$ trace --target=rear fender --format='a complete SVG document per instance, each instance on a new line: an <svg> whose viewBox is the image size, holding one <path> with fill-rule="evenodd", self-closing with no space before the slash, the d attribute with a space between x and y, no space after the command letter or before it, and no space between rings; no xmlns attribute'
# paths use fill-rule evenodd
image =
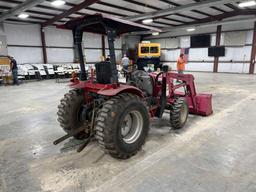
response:
<svg viewBox="0 0 256 192"><path fill-rule="evenodd" d="M113 89L106 89L100 90L96 93L98 94L106 96L113 96L124 93L129 93L134 94L140 97L143 97L143 92L139 89L133 86L125 85L121 85L117 88Z"/></svg>

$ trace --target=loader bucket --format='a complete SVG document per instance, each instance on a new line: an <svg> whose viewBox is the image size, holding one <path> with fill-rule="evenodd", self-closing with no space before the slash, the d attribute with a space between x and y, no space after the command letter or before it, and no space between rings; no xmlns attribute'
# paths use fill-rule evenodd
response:
<svg viewBox="0 0 256 192"><path fill-rule="evenodd" d="M208 116L212 114L213 113L212 106L212 94L198 94L195 96L196 108L193 108L192 102L190 98L191 97L187 97L187 98L189 105L190 113L203 116Z"/></svg>

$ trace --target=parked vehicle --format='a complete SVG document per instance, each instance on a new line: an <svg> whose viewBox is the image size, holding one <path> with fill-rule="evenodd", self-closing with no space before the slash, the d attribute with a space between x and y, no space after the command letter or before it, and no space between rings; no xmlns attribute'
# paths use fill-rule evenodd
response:
<svg viewBox="0 0 256 192"><path fill-rule="evenodd" d="M138 70L131 72L127 71L128 75L127 82L123 83L119 82L116 61L114 43L115 37L124 33L140 30L156 30L151 27L105 15L90 15L67 23L60 27L72 30L76 38L74 38L76 47L79 57L81 71L80 78L73 78L70 86L71 90L60 100L57 113L59 122L66 135L54 141L55 145L71 137L85 141L79 148L78 152L82 151L94 137L105 152L116 158L126 159L136 154L145 142L149 129L150 118L162 118L164 111L169 109L170 126L174 129L182 129L186 123L189 113L199 115L209 116L212 112L211 94L197 94L193 75L189 74L180 74L169 72L168 66L164 66L159 73L148 73L142 70ZM92 27L95 33L102 34L103 30L107 35L110 52L110 61L104 61L95 64L97 70L88 76L86 72L82 47L83 39L83 32L90 31ZM174 84L175 80L181 80L179 84ZM183 88L183 92L177 90Z"/></svg>
<svg viewBox="0 0 256 192"><path fill-rule="evenodd" d="M138 54L137 65L139 70L144 70L144 66L145 67L153 68L150 70L157 71L157 68L161 68L162 67L160 63L161 52L160 43L153 43L147 42L143 42L138 44Z"/></svg>

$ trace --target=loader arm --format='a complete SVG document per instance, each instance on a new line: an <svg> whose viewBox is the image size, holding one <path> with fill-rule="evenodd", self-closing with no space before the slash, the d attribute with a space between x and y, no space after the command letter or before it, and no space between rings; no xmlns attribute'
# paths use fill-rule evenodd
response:
<svg viewBox="0 0 256 192"><path fill-rule="evenodd" d="M169 90L169 93L168 98L169 102L172 102L173 98L178 97L176 96L186 97L187 100L189 104L189 107L190 113L206 116L210 115L212 112L212 104L211 99L212 101L212 95L210 94L197 94L194 81L194 76L191 74L180 74L169 72L167 76L167 82ZM182 81L180 84L174 85L173 81L174 82L176 79ZM183 92L177 90L180 88L183 87L185 91Z"/></svg>

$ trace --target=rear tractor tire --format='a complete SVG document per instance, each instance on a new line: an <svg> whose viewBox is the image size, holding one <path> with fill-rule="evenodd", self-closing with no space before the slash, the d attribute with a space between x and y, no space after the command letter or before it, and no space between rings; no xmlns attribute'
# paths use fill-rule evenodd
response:
<svg viewBox="0 0 256 192"><path fill-rule="evenodd" d="M183 128L186 123L189 112L189 108L187 102L185 98L180 97L175 100L175 102L171 105L170 110L170 122L173 129L179 129Z"/></svg>
<svg viewBox="0 0 256 192"><path fill-rule="evenodd" d="M129 158L137 153L145 142L149 129L149 118L148 111L146 107L142 101L137 96L130 94L124 94L115 96L104 103L102 108L97 113L95 129L96 131L96 138L101 147L114 158L125 159Z"/></svg>
<svg viewBox="0 0 256 192"><path fill-rule="evenodd" d="M63 96L65 97L63 98L62 98L58 107L58 111L57 113L58 117L58 121L63 129L66 133L70 133L84 125L84 120L82 120L82 112L84 101L83 95L77 90L71 90ZM74 136L74 138L81 140L89 137L89 133L87 133L83 131Z"/></svg>

